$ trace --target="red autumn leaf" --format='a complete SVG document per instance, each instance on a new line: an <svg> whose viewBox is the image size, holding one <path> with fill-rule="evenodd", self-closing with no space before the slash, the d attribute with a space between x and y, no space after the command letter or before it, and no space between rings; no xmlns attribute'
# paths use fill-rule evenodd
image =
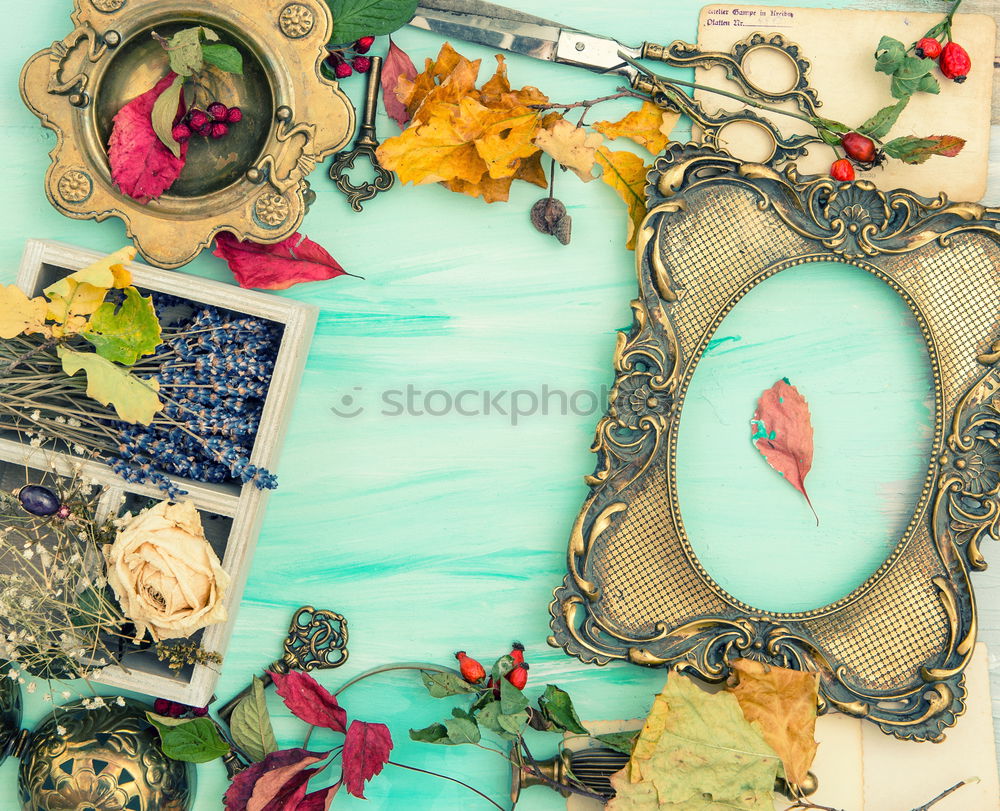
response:
<svg viewBox="0 0 1000 811"><path fill-rule="evenodd" d="M247 811L251 799L259 782L268 775L279 775L270 778L260 791L275 785L275 791L286 782L289 776L311 764L323 760L329 753L310 752L302 748L276 751L267 755L263 761L251 764L248 768L234 776L230 785L223 798L226 811Z"/></svg>
<svg viewBox="0 0 1000 811"><path fill-rule="evenodd" d="M343 733L347 731L347 712L340 706L335 697L307 673L293 670L286 674L271 673L277 692L294 715L309 724Z"/></svg>
<svg viewBox="0 0 1000 811"><path fill-rule="evenodd" d="M170 72L151 89L122 107L114 117L112 130L108 144L108 157L113 181L123 193L144 204L158 197L173 185L184 168L188 143L180 144L180 157L176 157L160 140L153 128L152 111L157 98L173 84L177 74ZM178 106L178 116L183 113L183 94Z"/></svg>
<svg viewBox="0 0 1000 811"><path fill-rule="evenodd" d="M412 81L417 76L418 72L410 57L390 39L389 49L385 58L381 76L382 96L385 109L388 116L397 122L400 127L404 128L411 118L404 104L400 101L395 92L400 78L404 77Z"/></svg>
<svg viewBox="0 0 1000 811"><path fill-rule="evenodd" d="M813 431L807 402L793 385L786 378L776 382L773 386L762 393L751 423L753 444L773 468L804 496L810 508L816 514L805 488L804 481L812 465L813 455Z"/></svg>
<svg viewBox="0 0 1000 811"><path fill-rule="evenodd" d="M380 773L388 759L393 746L391 735L387 727L380 723L370 723L354 720L347 732L342 755L343 779L346 789L351 795L364 799L363 789L365 782Z"/></svg>
<svg viewBox="0 0 1000 811"><path fill-rule="evenodd" d="M249 241L241 241L229 232L220 232L216 237L216 247L214 254L226 261L240 286L246 288L284 289L300 282L327 280L347 273L340 264L320 245L297 233L276 244L262 245Z"/></svg>
<svg viewBox="0 0 1000 811"><path fill-rule="evenodd" d="M332 786L310 793L300 802L295 811L328 811L337 792L341 785L341 781Z"/></svg>
<svg viewBox="0 0 1000 811"><path fill-rule="evenodd" d="M305 798L308 787L308 781L321 769L301 769L292 772L293 767L289 766L287 775L279 775L277 770L262 778L255 787L246 811L298 811ZM284 782L279 781L284 776Z"/></svg>

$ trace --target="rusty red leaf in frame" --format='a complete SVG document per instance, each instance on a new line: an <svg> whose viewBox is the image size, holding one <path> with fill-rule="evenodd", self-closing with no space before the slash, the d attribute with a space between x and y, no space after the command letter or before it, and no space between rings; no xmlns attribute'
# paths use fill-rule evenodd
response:
<svg viewBox="0 0 1000 811"><path fill-rule="evenodd" d="M123 193L144 204L159 197L174 184L184 168L188 146L187 141L180 145L180 154L177 158L157 135L152 124L152 111L157 99L173 85L177 75L170 71L151 89L124 105L114 117L112 130L108 143L108 157L113 181ZM184 113L183 93L178 106L178 117Z"/></svg>
<svg viewBox="0 0 1000 811"><path fill-rule="evenodd" d="M807 503L815 516L818 526L819 520L805 487L805 479L812 466L814 447L809 407L805 399L787 378L783 378L761 394L753 418L750 422L752 442L771 467L805 497Z"/></svg>

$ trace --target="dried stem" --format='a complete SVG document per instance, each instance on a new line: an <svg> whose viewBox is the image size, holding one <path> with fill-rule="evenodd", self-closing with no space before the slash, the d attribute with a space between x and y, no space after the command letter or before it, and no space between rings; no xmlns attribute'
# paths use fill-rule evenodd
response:
<svg viewBox="0 0 1000 811"><path fill-rule="evenodd" d="M433 776L459 784L483 798L501 811L507 811L500 805L484 793L459 779L431 771L395 762L390 760L388 764L401 768Z"/></svg>
<svg viewBox="0 0 1000 811"><path fill-rule="evenodd" d="M584 108L585 111L594 106L603 102L623 98L637 98L648 101L648 97L633 90L623 89L619 92L601 97L567 104L553 103L531 105L527 105L532 109L542 110L555 109L566 110L580 108Z"/></svg>
<svg viewBox="0 0 1000 811"><path fill-rule="evenodd" d="M934 805L956 791L960 788L971 783L978 782L978 778L967 778L950 787L939 794L926 803L912 810L915 811L926 811Z"/></svg>

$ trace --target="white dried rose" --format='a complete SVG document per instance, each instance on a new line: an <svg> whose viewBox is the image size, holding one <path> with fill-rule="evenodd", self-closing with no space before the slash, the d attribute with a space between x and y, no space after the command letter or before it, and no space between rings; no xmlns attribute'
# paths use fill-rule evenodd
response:
<svg viewBox="0 0 1000 811"><path fill-rule="evenodd" d="M172 503L163 501L131 518L119 528L114 543L104 547L108 568L107 577L127 617L135 624L137 640L148 630L154 640L185 637L206 626L225 621L228 615L222 602L230 579L205 536L198 511L191 502Z"/></svg>

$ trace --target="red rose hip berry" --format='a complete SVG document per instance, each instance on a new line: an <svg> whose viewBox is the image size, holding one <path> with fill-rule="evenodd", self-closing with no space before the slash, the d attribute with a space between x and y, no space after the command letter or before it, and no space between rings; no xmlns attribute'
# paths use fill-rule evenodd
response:
<svg viewBox="0 0 1000 811"><path fill-rule="evenodd" d="M853 181L855 177L854 169L850 161L846 159L838 159L832 165L830 171L830 176L834 179L840 181Z"/></svg>
<svg viewBox="0 0 1000 811"><path fill-rule="evenodd" d="M518 665L507 674L506 678L513 686L519 690L523 690L526 684L528 677L528 663L522 663Z"/></svg>
<svg viewBox="0 0 1000 811"><path fill-rule="evenodd" d="M851 132L843 135L840 142L847 155L847 157L856 162L865 163L871 163L876 161L876 152L873 140L856 132Z"/></svg>
<svg viewBox="0 0 1000 811"><path fill-rule="evenodd" d="M224 137L228 134L228 126L222 122L216 122L210 125L210 136L214 139L220 139Z"/></svg>
<svg viewBox="0 0 1000 811"><path fill-rule="evenodd" d="M193 109L190 113L188 119L189 126L192 130L199 131L205 128L212 121L206 112L199 109Z"/></svg>
<svg viewBox="0 0 1000 811"><path fill-rule="evenodd" d="M228 110L226 121L231 124L240 122L244 116L240 107L233 107Z"/></svg>
<svg viewBox="0 0 1000 811"><path fill-rule="evenodd" d="M179 143L183 143L189 140L192 135L192 131L190 127L182 123L173 127L171 133L173 139Z"/></svg>
<svg viewBox="0 0 1000 811"><path fill-rule="evenodd" d="M344 79L352 75L353 71L351 65L345 62L339 62L334 69L335 74L338 79Z"/></svg>
<svg viewBox="0 0 1000 811"><path fill-rule="evenodd" d="M351 63L354 69L359 73L366 73L369 71L371 64L370 58L366 56L357 56L352 59Z"/></svg>
<svg viewBox="0 0 1000 811"><path fill-rule="evenodd" d="M358 39L354 44L353 49L358 54L366 54L375 41L375 36L366 36Z"/></svg>
<svg viewBox="0 0 1000 811"><path fill-rule="evenodd" d="M954 42L949 42L942 49L938 60L939 68L945 77L959 83L964 82L971 69L971 59L965 49L960 45Z"/></svg>
<svg viewBox="0 0 1000 811"><path fill-rule="evenodd" d="M937 59L941 52L942 48L941 43L936 39L928 37L924 37L917 42L915 46L915 55L920 58L924 58Z"/></svg>
<svg viewBox="0 0 1000 811"><path fill-rule="evenodd" d="M476 660L468 656L465 651L458 651L455 656L459 663L461 673L464 680L470 683L475 683L480 681L485 678L486 674L484 667Z"/></svg>

